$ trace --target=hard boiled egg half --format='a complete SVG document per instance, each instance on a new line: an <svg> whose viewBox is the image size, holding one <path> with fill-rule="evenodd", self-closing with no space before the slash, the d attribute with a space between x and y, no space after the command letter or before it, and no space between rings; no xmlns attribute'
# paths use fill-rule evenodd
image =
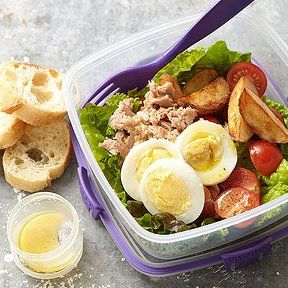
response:
<svg viewBox="0 0 288 288"><path fill-rule="evenodd" d="M204 185L214 185L224 181L231 173L237 162L237 152L234 144L228 132L220 125L204 120L200 120L188 126L177 138L176 142L186 162L196 171Z"/></svg>
<svg viewBox="0 0 288 288"><path fill-rule="evenodd" d="M162 212L167 212L175 216L179 220L183 221L187 224L192 222L197 219L203 210L205 197L204 188L197 173L186 163L184 161L175 159L161 159L156 161L145 170L140 182L140 195L143 203L148 211L153 215Z"/></svg>
<svg viewBox="0 0 288 288"><path fill-rule="evenodd" d="M164 139L155 139L153 138L148 140L133 147L128 154L123 163L121 171L121 178L122 184L125 190L133 199L141 201L139 189L139 184L142 177L147 168L153 163L157 160L164 158L168 158L179 159L183 161L183 157L179 149L174 143Z"/></svg>

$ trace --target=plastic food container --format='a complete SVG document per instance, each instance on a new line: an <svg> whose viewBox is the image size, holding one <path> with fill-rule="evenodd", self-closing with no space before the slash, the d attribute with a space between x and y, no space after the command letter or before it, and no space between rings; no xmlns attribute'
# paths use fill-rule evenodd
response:
<svg viewBox="0 0 288 288"><path fill-rule="evenodd" d="M110 75L125 68L149 62L173 44L191 25L200 15L197 15L163 25L136 35L106 49L90 55L70 68L65 77L63 85L63 91L74 133L73 142L79 166L79 177L83 198L92 215L96 219L100 217L118 246L133 266L144 273L152 275L165 275L201 267L222 261L226 268L237 267L259 258L268 248L271 242L279 238L275 236L268 238L263 237L274 232L280 223L288 213L288 194L252 210L231 218L192 230L169 235L156 235L145 230L139 225L122 204L108 182L97 163L86 139L79 121L79 108L84 106L89 98L100 84ZM196 46L201 45L206 47L221 39L225 40L230 49L242 51L252 51L253 61L263 68L268 76L268 87L266 95L278 102L287 105L288 97L280 91L288 91L288 84L286 77L288 70L288 48L286 44L275 31L252 12L244 11L208 37L199 42ZM236 252L233 249L245 246L248 242L252 246ZM79 103L75 104L74 98L80 98ZM227 252L232 251L236 253L227 256ZM263 238L263 242L252 242ZM91 101L98 104L97 98Z"/></svg>
<svg viewBox="0 0 288 288"><path fill-rule="evenodd" d="M83 236L79 224L79 219L75 209L69 202L62 197L54 193L43 192L30 195L18 203L10 213L7 224L7 232L11 250L16 265L25 273L35 278L44 279L51 279L60 277L71 271L77 264L82 256L83 246ZM64 216L69 226L65 229L66 236L62 243L55 249L45 253L39 254L34 254L28 253L20 249L18 245L20 234L25 224L35 216L47 211L59 213Z"/></svg>

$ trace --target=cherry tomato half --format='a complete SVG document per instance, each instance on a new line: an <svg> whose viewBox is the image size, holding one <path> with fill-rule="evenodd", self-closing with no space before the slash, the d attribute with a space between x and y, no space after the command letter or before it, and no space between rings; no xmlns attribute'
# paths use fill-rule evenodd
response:
<svg viewBox="0 0 288 288"><path fill-rule="evenodd" d="M261 174L265 176L269 176L274 172L275 172L281 162L282 162L283 158L281 151L276 145L263 140L259 140L257 141L252 141L249 146L249 151L251 160L254 166Z"/></svg>
<svg viewBox="0 0 288 288"><path fill-rule="evenodd" d="M226 79L229 85L231 91L232 91L239 79L243 76L245 76L249 78L253 82L259 93L259 97L260 97L264 94L267 87L267 79L264 73L259 67L252 63L248 62L242 62L232 66L228 72Z"/></svg>
<svg viewBox="0 0 288 288"><path fill-rule="evenodd" d="M284 119L282 115L275 109L274 108L270 108L270 109L279 120L283 123L284 123Z"/></svg>
<svg viewBox="0 0 288 288"><path fill-rule="evenodd" d="M215 185L209 186L207 187L209 190L214 201L217 199L221 192L217 184Z"/></svg>
<svg viewBox="0 0 288 288"><path fill-rule="evenodd" d="M216 118L212 116L206 115L204 115L200 117L203 118L201 119L207 120L214 123L219 124L221 124L221 122Z"/></svg>
<svg viewBox="0 0 288 288"><path fill-rule="evenodd" d="M260 197L261 187L261 185L259 180L256 174L253 172L245 168L240 167L236 167L232 172L228 178L223 182L218 184L219 187L221 191L222 192L228 189L235 187L242 187L248 189L246 190L254 191L258 192Z"/></svg>
<svg viewBox="0 0 288 288"><path fill-rule="evenodd" d="M260 205L260 202L258 192L250 191L245 188L241 187L233 187L223 192L218 198L215 202L215 210L218 215L222 218L228 218L250 210Z"/></svg>
<svg viewBox="0 0 288 288"><path fill-rule="evenodd" d="M216 214L215 212L215 208L214 201L210 192L208 188L204 187L205 199L204 207L200 216L200 219L203 219L211 217L215 219Z"/></svg>

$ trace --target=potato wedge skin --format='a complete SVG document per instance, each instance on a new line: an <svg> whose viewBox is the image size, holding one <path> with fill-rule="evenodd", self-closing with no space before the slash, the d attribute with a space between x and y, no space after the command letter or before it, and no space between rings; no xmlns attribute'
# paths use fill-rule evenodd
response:
<svg viewBox="0 0 288 288"><path fill-rule="evenodd" d="M228 109L228 127L230 136L235 140L241 142L246 142L251 138L254 133L249 126L244 120L240 113L239 106L239 99L245 88L248 88L258 95L258 91L252 82L246 77L241 77L234 88L232 92L229 100Z"/></svg>
<svg viewBox="0 0 288 288"><path fill-rule="evenodd" d="M273 143L288 143L288 129L284 125L274 114L270 109L254 92L247 88L245 88L239 99L239 107L241 115L245 121L256 134L264 140Z"/></svg>
<svg viewBox="0 0 288 288"><path fill-rule="evenodd" d="M186 97L183 97L177 101L181 105L189 105L197 110L198 115L204 115L213 113L223 108L228 102L230 95L229 85L223 77L220 77L215 80L200 90L193 93Z"/></svg>
<svg viewBox="0 0 288 288"><path fill-rule="evenodd" d="M212 69L204 69L193 77L185 84L183 88L183 92L184 96L187 96L203 88L207 85L211 83L213 81L218 77L218 74L216 70Z"/></svg>
<svg viewBox="0 0 288 288"><path fill-rule="evenodd" d="M183 93L179 84L178 81L169 74L168 73L164 73L159 79L159 84L162 85L168 82L170 82L175 90L175 93L176 99L173 100L177 100L182 97L183 97Z"/></svg>

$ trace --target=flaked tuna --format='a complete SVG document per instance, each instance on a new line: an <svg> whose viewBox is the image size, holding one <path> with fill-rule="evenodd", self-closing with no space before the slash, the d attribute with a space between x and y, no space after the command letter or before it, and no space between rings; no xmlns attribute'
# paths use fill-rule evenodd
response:
<svg viewBox="0 0 288 288"><path fill-rule="evenodd" d="M137 113L133 113L132 109L133 103L133 99L126 99L120 102L119 107L115 110L114 114L110 117L109 124L116 132L116 133L113 139L107 139L99 145L115 155L119 153L125 158L135 143L139 143L147 140L151 138L163 138L171 141L175 141L177 136L189 125L192 124L197 115L196 110L190 107L179 107L177 103L173 100L175 95L175 91L171 83L167 82L160 86L153 82L150 82L150 91L146 93L143 105Z"/></svg>

